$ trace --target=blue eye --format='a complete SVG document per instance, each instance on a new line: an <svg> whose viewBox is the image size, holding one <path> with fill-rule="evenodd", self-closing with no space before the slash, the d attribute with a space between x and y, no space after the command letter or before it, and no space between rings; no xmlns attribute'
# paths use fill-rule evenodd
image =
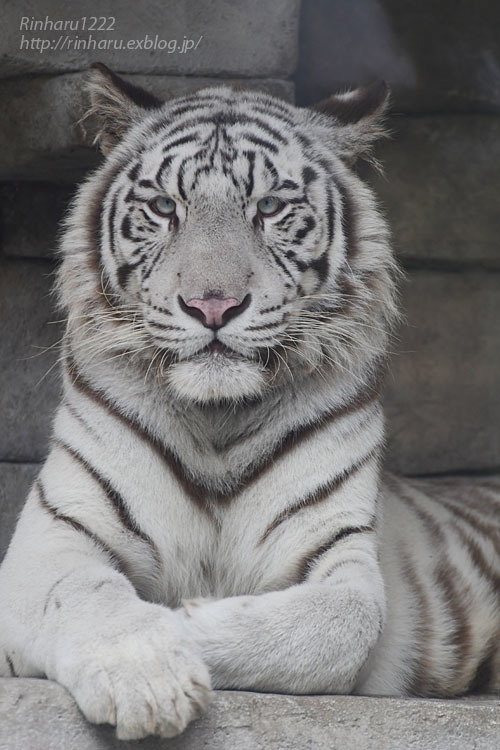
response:
<svg viewBox="0 0 500 750"><path fill-rule="evenodd" d="M163 196L157 196L151 200L150 200L148 204L153 211L157 214L163 217L171 217L175 215L176 211L176 204L174 200L170 198Z"/></svg>
<svg viewBox="0 0 500 750"><path fill-rule="evenodd" d="M278 198L273 196L269 196L260 200L257 204L257 208L260 215L266 217L272 216L276 214L283 209L285 203Z"/></svg>

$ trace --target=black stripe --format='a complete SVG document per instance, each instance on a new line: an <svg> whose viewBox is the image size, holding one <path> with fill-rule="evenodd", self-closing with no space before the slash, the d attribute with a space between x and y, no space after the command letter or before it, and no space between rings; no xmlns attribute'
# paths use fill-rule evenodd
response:
<svg viewBox="0 0 500 750"><path fill-rule="evenodd" d="M104 235L104 201L109 190L115 179L125 167L130 166L128 158L115 166L107 176L101 187L88 201L88 209L84 221L87 237L87 243L90 251L86 256L90 273L94 275L96 283L98 289L102 289L105 273L102 261L101 247L105 244ZM104 307L114 309L111 303L109 294L94 295L93 304L100 304Z"/></svg>
<svg viewBox="0 0 500 750"><path fill-rule="evenodd" d="M64 522L74 530L84 535L107 554L110 560L120 572L125 573L126 566L120 559L119 555L113 550L97 535L77 520L61 512L47 501L44 487L40 478L34 483L38 491L38 496L40 504L55 520Z"/></svg>
<svg viewBox="0 0 500 750"><path fill-rule="evenodd" d="M189 498L201 509L211 516L207 506L206 499L209 494L205 488L189 480L186 472L179 458L143 427L133 420L114 403L110 402L104 395L94 390L78 371L76 364L71 357L67 356L68 375L73 386L86 396L95 402L137 435L141 440L145 441L164 462Z"/></svg>
<svg viewBox="0 0 500 750"><path fill-rule="evenodd" d="M98 472L96 468L75 449L71 446L59 439L55 439L55 443L69 454L73 459L77 461L102 489L113 507L120 521L127 531L135 535L148 544L152 549L158 561L159 559L159 553L151 537L140 529L136 521L131 515L126 503L120 493L114 488L109 480Z"/></svg>
<svg viewBox="0 0 500 750"><path fill-rule="evenodd" d="M440 551L440 556L434 570L434 582L441 591L444 602L448 608L454 623L453 631L448 639L448 643L454 647L456 655L454 672L450 676L450 683L448 687L448 693L464 692L463 678L467 672L471 653L471 630L467 615L468 610L464 602L464 593L463 578L455 565L450 562L446 553L448 545L440 524L433 515L419 506L414 498L406 493L400 493L401 498L421 522L423 527L431 537L433 548Z"/></svg>
<svg viewBox="0 0 500 750"><path fill-rule="evenodd" d="M128 176L131 181L135 182L138 176L140 170L141 164L141 162L137 162L128 173Z"/></svg>
<svg viewBox="0 0 500 750"><path fill-rule="evenodd" d="M177 174L177 186L179 194L183 200L187 200L187 196L184 187L184 178L185 166L193 157L185 157L179 166Z"/></svg>
<svg viewBox="0 0 500 750"><path fill-rule="evenodd" d="M316 549L307 554L298 565L298 572L297 581L305 581L314 568L317 561L325 554L334 548L340 541L356 534L373 532L375 528L371 525L364 525L366 526L346 527L339 531L329 540Z"/></svg>
<svg viewBox="0 0 500 750"><path fill-rule="evenodd" d="M299 185L295 182L290 179L287 179L281 183L278 187L278 189L283 190L288 189L297 190L299 189Z"/></svg>
<svg viewBox="0 0 500 750"><path fill-rule="evenodd" d="M161 185L161 180L164 172L166 168L170 165L173 160L173 155L167 155L162 161L156 173L155 180L158 185Z"/></svg>
<svg viewBox="0 0 500 750"><path fill-rule="evenodd" d="M246 196L248 197L252 194L254 186L254 176L255 160L256 156L254 151L245 151L244 154L247 157L249 164L247 181L246 182Z"/></svg>
<svg viewBox="0 0 500 750"><path fill-rule="evenodd" d="M358 244L356 220L354 202L346 186L338 184L337 186L342 200L342 224L346 247L346 256L350 261L358 254ZM331 237L328 241L331 242Z"/></svg>
<svg viewBox="0 0 500 750"><path fill-rule="evenodd" d="M268 155L263 155L264 164L267 169L271 175L273 179L273 184L272 182L271 190L276 189L279 182L279 174L271 160L266 156ZM294 202L294 199L291 199L287 202L291 203Z"/></svg>
<svg viewBox="0 0 500 750"><path fill-rule="evenodd" d="M129 203L137 200L138 198L137 194L135 193L134 188L130 188L124 198L124 203Z"/></svg>
<svg viewBox="0 0 500 750"><path fill-rule="evenodd" d="M194 132L183 136L169 143L166 143L163 148L163 152L165 153L170 150L175 148L178 146L198 140L200 136L198 132Z"/></svg>
<svg viewBox="0 0 500 750"><path fill-rule="evenodd" d="M157 229L160 225L159 223L154 221L146 212L144 209L140 208L139 211L144 218L150 226L151 226L155 229Z"/></svg>
<svg viewBox="0 0 500 750"><path fill-rule="evenodd" d="M18 677L18 676L14 667L13 662L11 658L7 652L4 652L8 667L9 667L10 676L13 677Z"/></svg>
<svg viewBox="0 0 500 750"><path fill-rule="evenodd" d="M92 426L88 424L82 416L77 410L75 406L69 402L65 401L64 405L69 412L73 417L76 420L82 425L87 432L90 432L96 435L96 432Z"/></svg>
<svg viewBox="0 0 500 750"><path fill-rule="evenodd" d="M295 280L291 272L287 268L274 250L270 247L266 245L266 249L270 252L276 263L280 266L285 273L295 284Z"/></svg>
<svg viewBox="0 0 500 750"><path fill-rule="evenodd" d="M335 215L335 209L333 197L330 185L328 185L327 190L327 209L326 213L327 229L327 236L328 247L329 249L333 240L334 233Z"/></svg>
<svg viewBox="0 0 500 750"><path fill-rule="evenodd" d="M293 213L288 213L280 219L279 220L274 222L274 227L277 227L287 229L295 218L295 214Z"/></svg>
<svg viewBox="0 0 500 750"><path fill-rule="evenodd" d="M121 228L121 232L123 237L127 239L136 241L141 239L136 237L131 234L131 222L130 215L128 214L123 217Z"/></svg>
<svg viewBox="0 0 500 750"><path fill-rule="evenodd" d="M109 212L108 219L109 245L112 257L115 255L114 229L114 222L116 213L117 205L117 196L116 194L113 196L111 208Z"/></svg>
<svg viewBox="0 0 500 750"><path fill-rule="evenodd" d="M378 380L368 384L347 403L331 409L307 424L292 428L289 432L280 439L277 446L271 455L256 465L252 471L244 475L243 481L246 486L258 480L263 474L272 469L277 461L295 449L297 445L310 438L336 421L371 405L379 396L382 383ZM248 436L244 435L238 440L233 441L232 445L243 442Z"/></svg>
<svg viewBox="0 0 500 750"><path fill-rule="evenodd" d="M417 603L417 620L414 625L416 634L415 655L412 667L411 683L409 690L411 694L421 696L437 696L441 693L443 688L435 680L433 676L434 665L432 656L427 649L432 643L434 632L430 602L425 587L418 577L416 564L404 549L398 549L398 555L401 565L401 573L412 590Z"/></svg>
<svg viewBox="0 0 500 750"><path fill-rule="evenodd" d="M495 551L495 560L500 560L500 540L498 537L498 527L492 527L491 523L483 521L467 509L453 504L453 500L441 496L438 501L440 505L446 508L455 515L474 529L491 542ZM494 592L500 596L500 574L493 569L490 563L485 557L480 546L476 540L472 538L455 522L454 527L461 538L462 542L469 552L471 558L476 567L480 570L482 575L489 579L492 584Z"/></svg>
<svg viewBox="0 0 500 750"><path fill-rule="evenodd" d="M146 256L142 256L135 264L124 263L117 267L116 271L117 281L118 285L123 289L125 289L130 276L133 271L140 265L144 262Z"/></svg>
<svg viewBox="0 0 500 750"><path fill-rule="evenodd" d="M282 523L288 520L297 513L304 509L320 503L329 498L332 494L340 489L343 485L360 471L367 463L378 455L379 451L379 446L375 446L370 452L350 466L320 485L306 496L284 510L278 515L266 529L259 541L258 544L262 544L275 529Z"/></svg>
<svg viewBox="0 0 500 750"><path fill-rule="evenodd" d="M259 480L265 473L274 468L275 462L292 450L302 441L309 438L335 421L367 407L378 399L381 386L380 379L369 383L347 403L331 409L309 423L293 428L279 440L274 452L243 473L236 487L232 489L215 491L191 480L179 457L127 414L123 412L117 404L108 400L104 395L95 391L79 372L71 355L67 354L66 359L69 380L75 388L106 410L109 414L118 419L149 445L164 462L191 501L215 520L206 499L228 502L236 497L249 486ZM244 442L249 435L245 434L240 438L232 441L231 446ZM219 451L225 450L228 446L220 446Z"/></svg>
<svg viewBox="0 0 500 750"><path fill-rule="evenodd" d="M151 320L147 320L148 326L149 325L162 330L169 330L184 331L185 329L179 326L175 325L163 324L165 323L158 322Z"/></svg>
<svg viewBox="0 0 500 750"><path fill-rule="evenodd" d="M307 185L314 181L318 179L318 175L312 167L308 166L302 169L302 178L306 186Z"/></svg>
<svg viewBox="0 0 500 750"><path fill-rule="evenodd" d="M323 282L327 279L329 270L329 255L326 250L324 253L310 263L310 268L314 270L318 275L319 281Z"/></svg>
<svg viewBox="0 0 500 750"><path fill-rule="evenodd" d="M153 271L160 259L163 254L164 256L165 249L161 243L157 252L153 258L149 263L149 265L142 274L142 283L148 280L151 275ZM170 229L170 223L169 226Z"/></svg>
<svg viewBox="0 0 500 750"><path fill-rule="evenodd" d="M292 244L302 244L302 240L316 227L316 221L313 216L307 216L302 227L296 231L294 239Z"/></svg>
<svg viewBox="0 0 500 750"><path fill-rule="evenodd" d="M280 326L283 322L283 318L282 318L278 321L256 326L251 326L246 328L245 330L248 331L256 331L272 329Z"/></svg>
<svg viewBox="0 0 500 750"><path fill-rule="evenodd" d="M228 127L232 125L239 124L247 126L250 124L255 125L270 136L283 145L288 145L288 141L286 137L282 135L279 131L272 127L262 119L251 116L245 113L239 116L232 112L227 113L221 111L213 113L210 117L194 117L182 123L182 128L187 128L193 126L206 124L211 125L217 124Z"/></svg>
<svg viewBox="0 0 500 750"><path fill-rule="evenodd" d="M278 148L275 144L268 141L262 138L260 138L249 133L243 133L242 136L248 141L254 144L270 151L275 154L278 153Z"/></svg>

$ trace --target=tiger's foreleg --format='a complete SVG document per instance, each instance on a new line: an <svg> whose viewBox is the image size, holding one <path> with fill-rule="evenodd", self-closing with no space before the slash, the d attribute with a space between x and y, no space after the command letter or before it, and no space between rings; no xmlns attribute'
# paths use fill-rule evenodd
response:
<svg viewBox="0 0 500 750"><path fill-rule="evenodd" d="M209 675L196 646L183 631L181 617L168 608L141 600L126 575L121 572L107 549L90 530L61 511L50 510L49 500L40 496L40 488L35 484L21 517L0 573L0 676L46 676L57 681L68 689L89 721L116 725L119 739L137 739L152 733L167 737L176 735L206 707L210 696Z"/></svg>
<svg viewBox="0 0 500 750"><path fill-rule="evenodd" d="M185 603L183 610L187 628L199 646L210 671L214 687L224 689L243 689L291 693L349 693L355 688L358 675L376 643L383 628L385 612L385 600L382 578L373 560L371 565L365 567L357 563L344 563L327 579L320 582L310 581L279 591L249 596L239 596L213 601L196 600Z"/></svg>

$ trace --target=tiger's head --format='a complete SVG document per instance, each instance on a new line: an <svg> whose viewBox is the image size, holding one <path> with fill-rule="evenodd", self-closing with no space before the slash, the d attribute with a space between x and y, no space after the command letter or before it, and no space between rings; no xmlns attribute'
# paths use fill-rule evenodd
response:
<svg viewBox="0 0 500 750"><path fill-rule="evenodd" d="M258 397L271 388L305 378L362 379L378 365L386 347L387 332L394 315L394 274L387 229L368 187L352 172L352 164L382 132L381 121L387 102L387 88L381 84L328 98L315 111L294 106L266 94L215 87L163 103L97 63L90 78L91 114L98 122L97 140L106 158L102 166L82 184L66 222L59 282L62 303L68 311L68 340L88 366L114 358L162 381L175 397L202 403Z"/></svg>

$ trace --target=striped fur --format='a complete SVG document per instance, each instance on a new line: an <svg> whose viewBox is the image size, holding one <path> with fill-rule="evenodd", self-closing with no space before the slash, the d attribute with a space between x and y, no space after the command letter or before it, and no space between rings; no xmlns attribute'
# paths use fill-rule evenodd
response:
<svg viewBox="0 0 500 750"><path fill-rule="evenodd" d="M380 475L384 417L378 400L388 338L396 317L394 268L386 225L371 193L349 166L380 134L387 93L381 87L330 98L316 111L302 110L262 94L214 88L161 105L99 65L92 82L93 112L100 120L99 140L108 159L80 188L65 223L57 292L68 319L63 358L64 396L56 417L50 453L27 501L0 574L0 674L48 676L67 686L90 721L113 723L122 738L177 734L207 705L211 687L302 693L343 692L448 696L499 688L499 480L470 487L459 481L405 481ZM231 313L216 330L189 301L233 299ZM154 209L156 195L175 199L175 214L161 217ZM264 197L279 198L276 215L264 215L258 206Z"/></svg>

